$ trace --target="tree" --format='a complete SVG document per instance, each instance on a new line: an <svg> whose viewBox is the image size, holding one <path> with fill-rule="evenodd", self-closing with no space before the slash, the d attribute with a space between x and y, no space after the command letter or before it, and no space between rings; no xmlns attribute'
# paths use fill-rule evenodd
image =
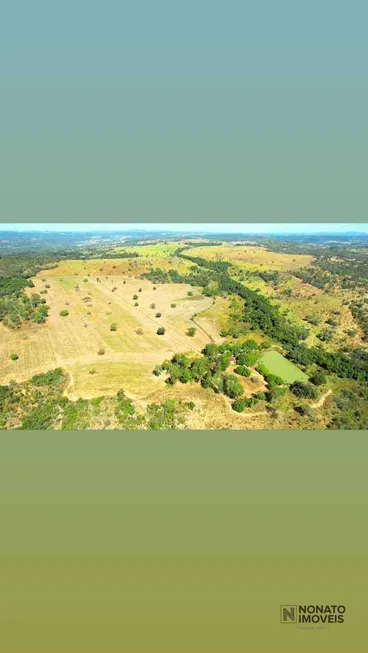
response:
<svg viewBox="0 0 368 653"><path fill-rule="evenodd" d="M318 397L318 393L314 386L310 383L305 383L300 381L296 381L290 385L290 389L296 396L306 398L315 399Z"/></svg>
<svg viewBox="0 0 368 653"><path fill-rule="evenodd" d="M180 379L181 382L184 383L190 382L192 379L192 373L190 369L188 368L184 368L181 374Z"/></svg>
<svg viewBox="0 0 368 653"><path fill-rule="evenodd" d="M310 377L310 382L314 384L313 385L317 386L326 384L327 380L326 376L322 371L318 370Z"/></svg>
<svg viewBox="0 0 368 653"><path fill-rule="evenodd" d="M157 330L157 335L164 335L166 331L164 327L159 327Z"/></svg>
<svg viewBox="0 0 368 653"><path fill-rule="evenodd" d="M236 376L232 375L225 375L223 378L223 390L226 395L233 399L240 397L243 393L243 388Z"/></svg>

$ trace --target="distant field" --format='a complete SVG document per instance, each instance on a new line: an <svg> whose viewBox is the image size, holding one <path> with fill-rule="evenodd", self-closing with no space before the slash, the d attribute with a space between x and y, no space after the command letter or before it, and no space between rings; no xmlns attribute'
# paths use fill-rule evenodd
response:
<svg viewBox="0 0 368 653"><path fill-rule="evenodd" d="M137 253L141 257L154 257L169 256L173 254L179 247L183 246L183 243L177 242L171 243L155 243L144 245L133 246L129 246L117 248L113 251L117 252L122 251L133 252Z"/></svg>
<svg viewBox="0 0 368 653"><path fill-rule="evenodd" d="M115 394L121 387L134 398L141 399L163 388L164 380L152 376L152 368L176 352L199 352L211 339L203 329L198 328L194 338L186 335L188 328L193 326L192 315L209 308L213 300L202 295L191 286L183 284L158 285L156 290L151 282L134 278L127 269L125 276L121 271L128 263L127 259L114 261L65 261L56 269L44 271L34 278L35 288L26 292L38 292L50 285L45 297L50 308L47 324L38 325L32 324L29 328L10 330L0 324L0 384L7 384L10 380L23 381L35 374L61 366L71 375L67 393L72 398L98 396L102 394ZM160 325L167 329L164 337L155 334ZM112 323L117 324L117 332L109 331ZM13 352L20 357L15 361L9 360ZM59 316L62 310L68 310L69 316ZM105 350L104 355L97 355L100 348ZM195 293L191 297L186 296L189 290ZM156 319L158 311L163 315ZM132 298L136 293L138 300Z"/></svg>
<svg viewBox="0 0 368 653"><path fill-rule="evenodd" d="M277 271L294 270L308 265L313 261L313 257L308 255L295 255L271 252L261 247L219 245L193 248L190 252L191 255L207 259L208 260L230 261L250 270L256 270L263 267L265 271L269 271L273 270Z"/></svg>
<svg viewBox="0 0 368 653"><path fill-rule="evenodd" d="M292 383L295 381L305 381L308 379L307 375L291 362L284 357L283 355L276 351L267 351L262 354L259 360L268 369L270 373L280 376L286 383Z"/></svg>

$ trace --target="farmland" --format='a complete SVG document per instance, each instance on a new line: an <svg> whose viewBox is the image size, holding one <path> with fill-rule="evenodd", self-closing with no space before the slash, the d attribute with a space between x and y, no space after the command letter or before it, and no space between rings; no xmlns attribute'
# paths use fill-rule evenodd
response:
<svg viewBox="0 0 368 653"><path fill-rule="evenodd" d="M186 332L192 325L191 316L210 306L211 300L197 293L188 298L190 286L175 284L155 287L149 281L115 275L106 276L99 281L94 277L58 274L66 270L56 268L51 271L43 271L41 275L33 279L36 292L49 285L47 297L50 310L47 324L20 330L8 331L2 326L0 357L3 384L11 380L24 381L35 373L40 373L61 365L70 373L71 381L67 393L71 396L93 397L102 394L113 394L122 386L134 396L148 394L156 389L157 383L151 373L154 366L175 351L200 351L209 340L202 329L198 329L194 337L187 336ZM165 336L161 338L156 333L159 326L166 328ZM20 358L14 363L9 357L14 350ZM67 307L69 313L67 317L60 316L60 312ZM111 332L109 326L114 322L117 326L117 332ZM67 270L77 267L74 262L67 263ZM138 307L133 297L137 294L139 298ZM102 356L97 353L102 349L106 352ZM163 315L159 318L155 317L158 312ZM95 374L88 374L93 369Z"/></svg>
<svg viewBox="0 0 368 653"><path fill-rule="evenodd" d="M128 238L123 245L95 244L65 252L18 254L0 259L0 402L3 410L2 425L7 428L241 428L299 428L360 427L368 417L366 382L368 378L365 312L365 257L354 249L329 257L329 246L311 247L307 245L241 243L162 239L130 243Z"/></svg>

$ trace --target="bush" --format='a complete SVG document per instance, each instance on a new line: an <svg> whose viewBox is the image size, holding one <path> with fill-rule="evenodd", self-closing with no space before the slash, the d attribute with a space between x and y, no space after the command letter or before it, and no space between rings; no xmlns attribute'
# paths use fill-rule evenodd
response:
<svg viewBox="0 0 368 653"><path fill-rule="evenodd" d="M136 294L133 295L133 300L137 300L138 299L138 295Z"/></svg>
<svg viewBox="0 0 368 653"><path fill-rule="evenodd" d="M243 388L238 379L233 375L226 375L223 379L223 391L229 398L235 399L239 397L243 394Z"/></svg>
<svg viewBox="0 0 368 653"><path fill-rule="evenodd" d="M310 377L310 381L314 386L324 385L327 381L326 375L321 371L317 371Z"/></svg>
<svg viewBox="0 0 368 653"><path fill-rule="evenodd" d="M235 373L244 377L249 377L251 374L251 370L245 366L243 365L235 367L234 371Z"/></svg>
<svg viewBox="0 0 368 653"><path fill-rule="evenodd" d="M157 308L156 307L156 305L157 304L154 303L150 304L150 308L153 309Z"/></svg>
<svg viewBox="0 0 368 653"><path fill-rule="evenodd" d="M188 291L187 294L187 296L192 297L193 296L193 292L192 291Z"/></svg>
<svg viewBox="0 0 368 653"><path fill-rule="evenodd" d="M65 317L69 315L69 311L65 309L61 311L60 312L60 316Z"/></svg>
<svg viewBox="0 0 368 653"><path fill-rule="evenodd" d="M157 330L157 335L164 335L166 331L164 327L159 327Z"/></svg>
<svg viewBox="0 0 368 653"><path fill-rule="evenodd" d="M313 399L315 399L318 397L318 393L315 388L311 383L306 383L299 381L297 381L290 385L290 389L295 396Z"/></svg>
<svg viewBox="0 0 368 653"><path fill-rule="evenodd" d="M59 385L63 379L63 375L62 368L58 368L48 371L47 373L35 375L32 377L31 381L34 385L38 386L42 386Z"/></svg>
<svg viewBox="0 0 368 653"><path fill-rule="evenodd" d="M140 287L138 292L141 293L142 291L142 287L141 289Z"/></svg>
<svg viewBox="0 0 368 653"><path fill-rule="evenodd" d="M172 303L171 306L171 308L176 308L176 304L174 303Z"/></svg>
<svg viewBox="0 0 368 653"><path fill-rule="evenodd" d="M159 318L163 315L159 312L157 312L155 315L156 318Z"/></svg>
<svg viewBox="0 0 368 653"><path fill-rule="evenodd" d="M135 307L138 307L139 305L138 301L137 303L136 301L134 304Z"/></svg>
<svg viewBox="0 0 368 653"><path fill-rule="evenodd" d="M196 328L192 327L190 327L187 331L187 335L191 337L195 336L196 332Z"/></svg>
<svg viewBox="0 0 368 653"><path fill-rule="evenodd" d="M112 323L110 326L110 331L116 332L117 331L117 327L116 323Z"/></svg>
<svg viewBox="0 0 368 653"><path fill-rule="evenodd" d="M237 399L237 400L233 402L232 407L234 411L239 412L239 413L244 411L247 406L248 408L248 404L247 400L243 399Z"/></svg>
<svg viewBox="0 0 368 653"><path fill-rule="evenodd" d="M19 356L15 353L14 353L10 355L10 359L13 361L15 361L19 359Z"/></svg>
<svg viewBox="0 0 368 653"><path fill-rule="evenodd" d="M105 354L105 350L102 346L98 351L99 352L97 352L99 356L100 354L100 356Z"/></svg>

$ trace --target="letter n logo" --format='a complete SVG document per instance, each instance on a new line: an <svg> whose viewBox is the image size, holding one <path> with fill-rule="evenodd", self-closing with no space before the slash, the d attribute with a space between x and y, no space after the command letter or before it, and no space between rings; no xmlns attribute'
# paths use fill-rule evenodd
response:
<svg viewBox="0 0 368 653"><path fill-rule="evenodd" d="M282 605L280 609L281 614L280 615L281 619L281 623L297 623L297 619L296 615L297 615L296 605Z"/></svg>

